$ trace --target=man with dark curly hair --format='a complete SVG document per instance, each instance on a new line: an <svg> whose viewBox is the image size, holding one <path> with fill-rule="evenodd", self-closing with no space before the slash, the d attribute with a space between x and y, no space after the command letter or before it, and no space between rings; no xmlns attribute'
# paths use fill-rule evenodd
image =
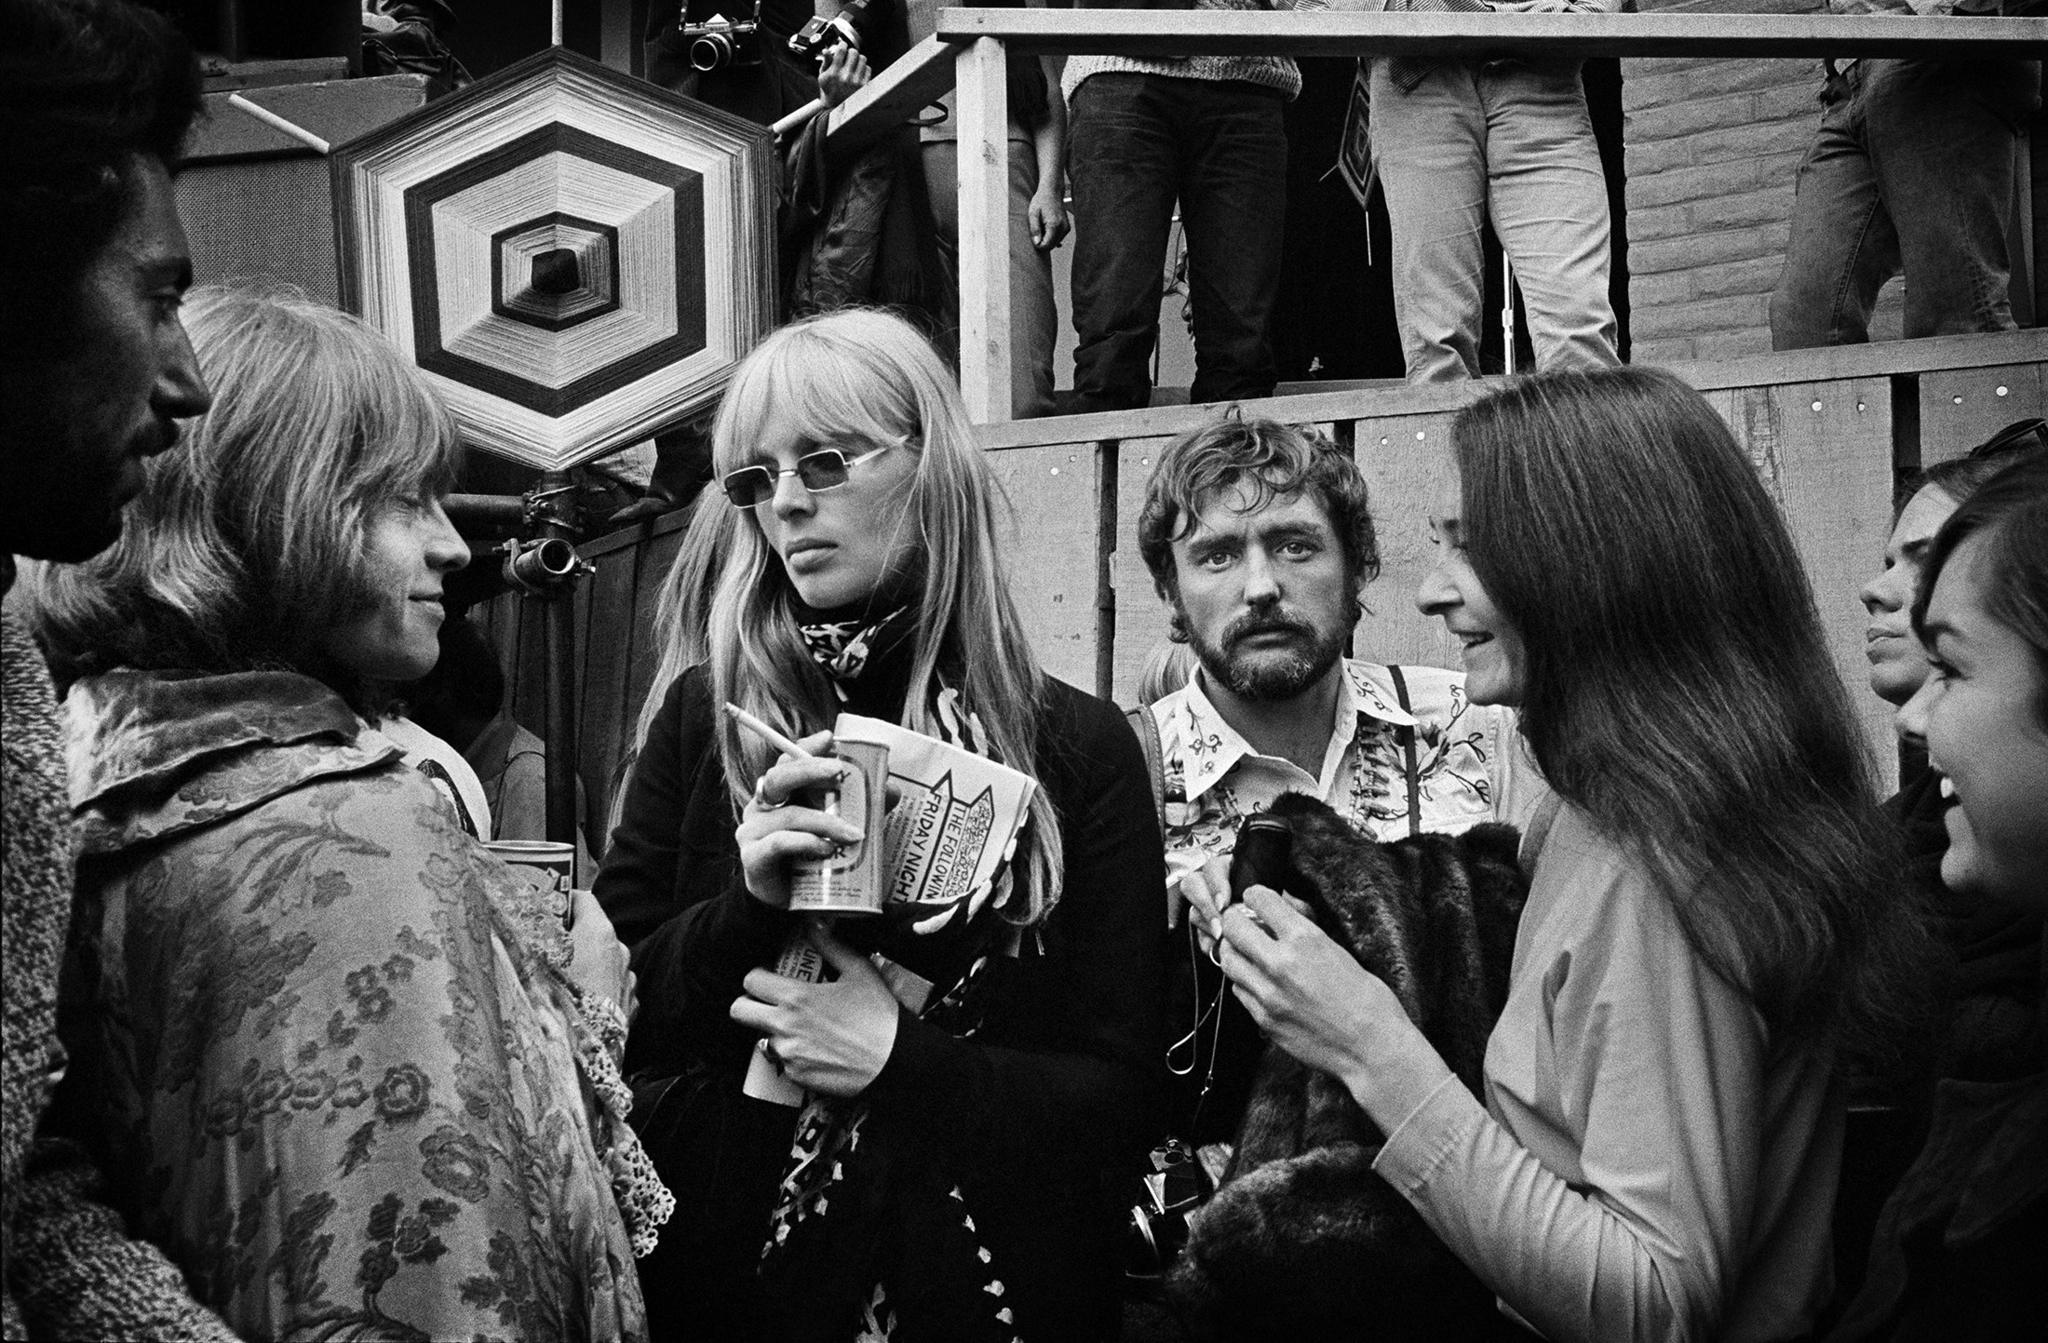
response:
<svg viewBox="0 0 2048 1343"><path fill-rule="evenodd" d="M182 142L199 104L199 79L190 49L162 18L116 0L0 0L0 235L9 238L10 261L0 286L0 594L13 584L15 555L74 562L103 550L119 533L122 506L141 488L141 460L172 445L178 419L204 411L209 396L177 314L192 269L170 182ZM72 841L56 707L42 658L13 615L0 615L0 739L5 746L0 795L1 1028L0 1089L0 1333L7 1337L232 1339L217 1317L189 1299L181 1274L152 1246L128 1239L119 1216L98 1202L98 1176L78 1148L35 1130L64 1056L55 1043L57 979L72 903Z"/></svg>
<svg viewBox="0 0 2048 1343"><path fill-rule="evenodd" d="M1139 548L1171 616L1171 637L1195 652L1194 673L1142 710L1136 726L1156 739L1158 785L1176 922L1185 902L1194 902L1211 919L1227 900L1229 863L1241 822L1292 790L1323 800L1357 832L1382 841L1418 832L1459 833L1485 821L1523 822L1547 792L1524 753L1510 712L1469 703L1463 673L1427 666L1385 666L1345 655L1380 560L1365 480L1348 452L1314 431L1260 418L1216 420L1167 444L1151 476L1138 522ZM1214 999L1224 1020L1187 1042L1197 1052L1174 1061L1188 1090L1174 1099L1181 1136L1198 1144L1232 1137L1262 1044L1259 1034L1204 961L1197 964L1198 983L1169 1005L1170 1035L1187 1032L1193 1014Z"/></svg>

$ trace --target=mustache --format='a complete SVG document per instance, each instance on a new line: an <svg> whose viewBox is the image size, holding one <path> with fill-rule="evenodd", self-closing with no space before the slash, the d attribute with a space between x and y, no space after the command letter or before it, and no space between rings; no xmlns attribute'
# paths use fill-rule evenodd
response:
<svg viewBox="0 0 2048 1343"><path fill-rule="evenodd" d="M1232 621L1222 632L1222 642L1226 647L1246 638L1273 633L1294 635L1314 639L1316 630L1307 622L1279 614L1249 613Z"/></svg>

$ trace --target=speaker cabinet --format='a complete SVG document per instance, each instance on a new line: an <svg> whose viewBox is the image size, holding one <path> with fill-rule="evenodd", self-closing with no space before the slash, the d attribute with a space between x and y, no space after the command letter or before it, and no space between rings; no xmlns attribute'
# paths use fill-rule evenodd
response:
<svg viewBox="0 0 2048 1343"><path fill-rule="evenodd" d="M292 283L331 303L339 301L333 206L327 157L228 104L226 92L206 95L206 114L196 128L176 189L199 281L268 279ZM404 74L312 84L271 86L243 91L243 96L335 145L364 134L425 105L425 76Z"/></svg>

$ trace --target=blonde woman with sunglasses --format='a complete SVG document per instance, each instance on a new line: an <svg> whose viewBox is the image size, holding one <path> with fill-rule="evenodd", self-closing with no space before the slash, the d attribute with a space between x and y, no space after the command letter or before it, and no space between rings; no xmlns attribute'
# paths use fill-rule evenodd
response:
<svg viewBox="0 0 2048 1343"><path fill-rule="evenodd" d="M644 1271L653 1325L720 1339L1111 1338L1116 1328L1120 1228L1097 1195L1104 1172L1151 1141L1162 1052L1156 898L1164 870L1149 786L1136 743L1113 708L1043 674L1026 642L996 542L997 492L946 367L909 324L878 311L844 310L777 331L742 364L713 431L724 496L700 503L736 513L710 591L704 660L668 685L644 741L596 891L634 953L642 1006L627 1055L644 1080L641 1129L682 1204L658 1255ZM806 985L766 971L799 921L787 909L790 866L860 836L853 823L806 804L835 764L781 754L716 710L731 701L817 753L841 709L890 720L1020 768L1041 783L1007 874L982 913L930 935L886 914L821 937L837 981ZM777 1059L812 1100L790 1109L742 1097L740 1080L757 1049ZM875 951L933 983L926 1010L913 1013L893 998L867 953Z"/></svg>

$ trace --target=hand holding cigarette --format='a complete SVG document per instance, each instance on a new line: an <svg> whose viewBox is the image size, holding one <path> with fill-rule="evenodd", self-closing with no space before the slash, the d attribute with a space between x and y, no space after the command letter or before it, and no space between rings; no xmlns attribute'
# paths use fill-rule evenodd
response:
<svg viewBox="0 0 2048 1343"><path fill-rule="evenodd" d="M788 907L792 864L829 858L836 846L856 842L863 836L859 827L823 808L806 805L799 798L833 792L846 766L822 753L831 747L831 733L822 731L794 741L738 706L727 704L724 709L740 725L782 751L783 758L760 776L735 833L747 887L753 897L779 909Z"/></svg>

